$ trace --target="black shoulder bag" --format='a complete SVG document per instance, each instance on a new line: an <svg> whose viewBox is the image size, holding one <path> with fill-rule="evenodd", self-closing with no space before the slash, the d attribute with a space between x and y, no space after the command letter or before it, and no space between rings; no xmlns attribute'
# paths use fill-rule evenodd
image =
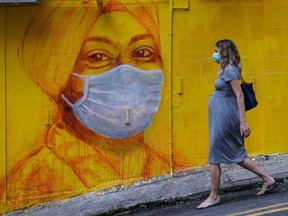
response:
<svg viewBox="0 0 288 216"><path fill-rule="evenodd" d="M244 96L245 106L245 110L247 111L257 106L258 102L257 101L253 87L253 83L246 83L241 75L241 85L240 83Z"/></svg>

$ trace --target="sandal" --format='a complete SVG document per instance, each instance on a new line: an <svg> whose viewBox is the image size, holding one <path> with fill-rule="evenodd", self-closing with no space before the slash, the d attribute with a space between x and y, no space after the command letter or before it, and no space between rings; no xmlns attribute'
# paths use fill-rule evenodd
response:
<svg viewBox="0 0 288 216"><path fill-rule="evenodd" d="M278 184L276 181L275 179L275 181L272 185L268 186L265 185L267 184L263 184L262 189L256 194L259 195L263 195L267 193L268 192L270 192L277 188Z"/></svg>

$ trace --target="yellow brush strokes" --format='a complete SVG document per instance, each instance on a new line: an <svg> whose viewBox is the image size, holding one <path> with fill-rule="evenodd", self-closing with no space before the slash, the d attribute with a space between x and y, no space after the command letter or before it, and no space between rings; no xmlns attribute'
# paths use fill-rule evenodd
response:
<svg viewBox="0 0 288 216"><path fill-rule="evenodd" d="M243 76L246 81L253 82L259 104L256 108L247 113L247 119L252 131L251 136L244 143L250 155L288 152L286 124L288 105L287 101L288 59L287 51L288 21L287 16L288 2L279 0L236 1L189 1L189 10L185 1L174 7L172 33L170 27L169 1L128 0L124 1L112 1L115 6L107 8L98 25L105 37L112 35L117 49L108 49L110 55L118 49L122 51L121 56L126 56L129 51L124 45L130 33L144 31L153 37L152 42L140 44L149 49L157 46L159 57L154 56L157 61L142 65L143 69L150 69L159 66L163 71L164 81L159 109L155 115L149 128L139 135L127 140L116 141L87 133L74 133L63 129L62 115L67 113L59 102L59 93L65 86L72 70L81 66L75 62L79 55L84 38L93 27L93 22L98 19L99 11L106 7L107 1L89 1L43 0L38 6L0 6L0 182L0 213L54 199L72 196L89 191L102 189L164 174L170 171L170 149L173 154L173 167L176 170L188 169L207 164L208 146L208 98L213 90L218 68L212 59L214 43L220 39L229 38L235 42L242 58ZM132 18L119 19L126 6ZM168 87L169 79L167 72L170 64L172 67L172 85ZM173 127L169 125L169 108L171 108ZM169 99L169 88L172 88L172 108ZM170 56L169 41L172 36L172 56ZM127 58L125 63L137 64ZM173 132L173 140L167 140ZM114 15L109 15L109 11L114 11ZM107 50L104 44L101 50ZM93 142L87 142L93 136ZM36 12L35 19L30 22ZM126 35L126 39L119 36Z"/></svg>

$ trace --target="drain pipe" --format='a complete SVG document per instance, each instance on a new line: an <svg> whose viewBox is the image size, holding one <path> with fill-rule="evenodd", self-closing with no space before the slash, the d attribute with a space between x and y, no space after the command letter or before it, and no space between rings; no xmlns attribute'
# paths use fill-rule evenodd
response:
<svg viewBox="0 0 288 216"><path fill-rule="evenodd" d="M173 0L170 0L169 3L169 30L168 34L169 40L169 54L168 79L169 79L168 83L168 87L169 115L169 138L168 143L169 147L169 151L170 171L170 177L173 178L174 174L174 170L173 163L174 165L173 150L173 144L174 146L173 139L173 120L172 105L173 107L172 98L172 80L173 56L173 11L174 9Z"/></svg>

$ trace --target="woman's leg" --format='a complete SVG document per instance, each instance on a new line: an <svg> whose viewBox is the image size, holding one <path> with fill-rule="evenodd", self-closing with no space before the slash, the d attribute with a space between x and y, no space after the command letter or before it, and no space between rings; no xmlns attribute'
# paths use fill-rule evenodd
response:
<svg viewBox="0 0 288 216"><path fill-rule="evenodd" d="M262 169L255 163L249 158L246 158L245 160L237 164L248 170L254 173L260 177L263 181L263 183L262 190L257 193L257 195L261 195L266 193L265 192L272 186L275 185L276 182L275 179L270 176Z"/></svg>
<svg viewBox="0 0 288 216"><path fill-rule="evenodd" d="M210 206L212 206L216 204L219 204L220 200L220 196L219 193L220 189L220 185L221 169L219 164L210 164L210 168L211 184L211 191L209 197L202 203L197 207L199 209L206 208Z"/></svg>

